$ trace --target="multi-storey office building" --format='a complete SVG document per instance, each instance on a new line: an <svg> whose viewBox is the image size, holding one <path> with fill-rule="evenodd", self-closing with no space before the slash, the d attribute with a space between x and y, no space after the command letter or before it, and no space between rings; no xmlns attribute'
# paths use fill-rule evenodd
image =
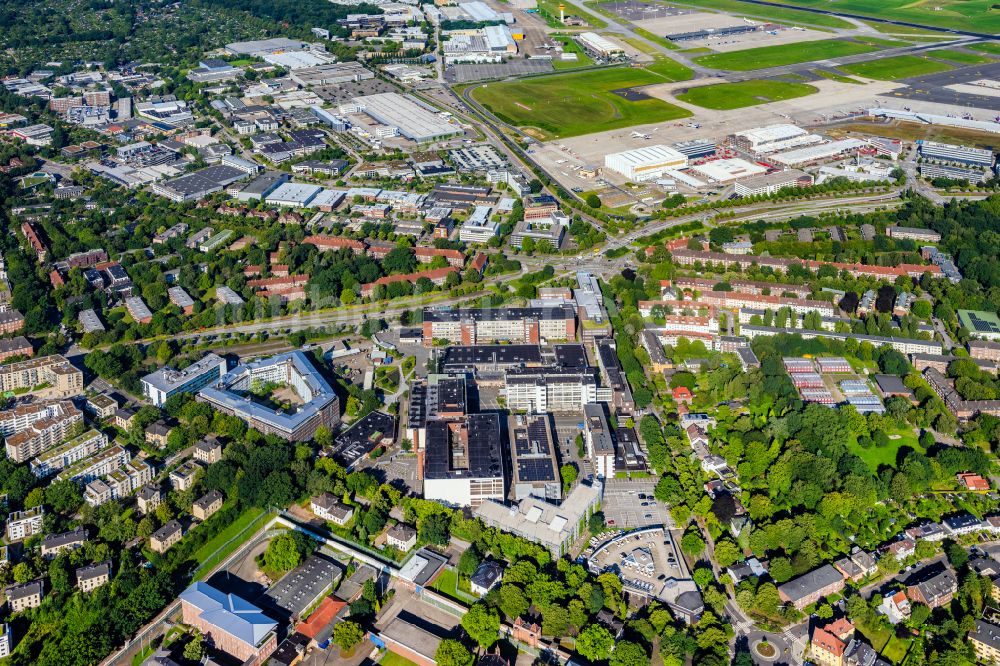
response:
<svg viewBox="0 0 1000 666"><path fill-rule="evenodd" d="M543 340L576 340L576 312L572 305L564 304L556 307L476 309L447 309L425 308L423 314L423 344L429 347L436 338L463 345L485 344L493 341L538 344Z"/></svg>

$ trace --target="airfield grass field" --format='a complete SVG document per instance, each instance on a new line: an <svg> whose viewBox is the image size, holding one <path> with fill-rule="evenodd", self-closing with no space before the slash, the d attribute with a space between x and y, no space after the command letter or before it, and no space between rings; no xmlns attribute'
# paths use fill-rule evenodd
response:
<svg viewBox="0 0 1000 666"><path fill-rule="evenodd" d="M676 97L681 100L705 108L717 110L729 110L802 97L818 92L817 88L808 84L768 80L749 80L739 82L715 84L692 88Z"/></svg>
<svg viewBox="0 0 1000 666"><path fill-rule="evenodd" d="M593 61L571 35L563 34L551 34L550 37L561 44L563 48L563 52L576 53L578 58L574 61L565 61L558 58L553 58L552 65L555 70L564 70L593 65Z"/></svg>
<svg viewBox="0 0 1000 666"><path fill-rule="evenodd" d="M892 20L908 21L925 25L953 29L967 30L985 33L1000 33L1000 12L996 11L996 0L936 0L932 2L914 2L910 0L776 0L783 4L863 15Z"/></svg>
<svg viewBox="0 0 1000 666"><path fill-rule="evenodd" d="M521 128L539 140L549 140L677 119L692 115L690 111L655 98L629 100L612 91L652 85L673 80L656 72L641 68L610 68L484 85L473 90L472 95L502 121Z"/></svg>
<svg viewBox="0 0 1000 666"><path fill-rule="evenodd" d="M812 73L827 79L842 83L857 84L862 84L862 82L852 78L845 76L827 70L817 69L812 71Z"/></svg>
<svg viewBox="0 0 1000 666"><path fill-rule="evenodd" d="M837 68L845 73L872 79L889 81L930 74L951 70L952 66L942 62L936 61L913 55L904 55L841 66Z"/></svg>
<svg viewBox="0 0 1000 666"><path fill-rule="evenodd" d="M694 61L702 66L731 71L748 71L752 70L868 53L877 50L880 45L841 40L823 40L819 41L775 45L696 57Z"/></svg>
<svg viewBox="0 0 1000 666"><path fill-rule="evenodd" d="M750 4L734 0L679 0L671 5L705 8L726 12L738 17L746 16L766 19L786 24L819 26L827 28L847 29L854 28L853 24L837 17L801 11L791 7L787 8Z"/></svg>
<svg viewBox="0 0 1000 666"><path fill-rule="evenodd" d="M985 64L993 62L992 58L963 51L944 49L932 51L928 53L931 57L938 58L963 65L968 65Z"/></svg>
<svg viewBox="0 0 1000 666"><path fill-rule="evenodd" d="M973 44L968 47L968 48L979 51L996 55L1000 55L1000 43L988 42L983 43Z"/></svg>

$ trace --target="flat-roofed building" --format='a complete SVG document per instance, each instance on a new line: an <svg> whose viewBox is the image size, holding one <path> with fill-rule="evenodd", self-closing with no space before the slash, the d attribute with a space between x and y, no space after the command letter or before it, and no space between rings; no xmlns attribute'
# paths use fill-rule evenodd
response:
<svg viewBox="0 0 1000 666"><path fill-rule="evenodd" d="M512 487L514 499L521 500L531 496L558 502L562 497L562 487L552 434L548 418L546 414L531 414L527 415L510 415L508 422L508 430L510 434L513 472Z"/></svg>
<svg viewBox="0 0 1000 666"><path fill-rule="evenodd" d="M44 510L41 506L36 508L10 513L7 519L6 533L8 541L20 541L41 532L43 526Z"/></svg>
<svg viewBox="0 0 1000 666"><path fill-rule="evenodd" d="M0 623L0 658L5 658L9 656L14 647L11 629L11 625L6 623ZM2 121L2 114L0 114L0 121Z"/></svg>
<svg viewBox="0 0 1000 666"><path fill-rule="evenodd" d="M602 58L612 58L621 57L625 55L624 47L618 43L612 40L594 32L583 32L576 36L577 40L584 49L590 53Z"/></svg>
<svg viewBox="0 0 1000 666"><path fill-rule="evenodd" d="M584 430L588 456L593 463L598 478L613 478L615 471L615 450L613 438L608 424L603 405L594 403L584 405Z"/></svg>
<svg viewBox="0 0 1000 666"><path fill-rule="evenodd" d="M570 303L553 307L531 308L511 308L479 309L469 308L447 309L425 308L423 312L423 341L425 346L430 346L436 338L464 345L473 345L497 341L538 344L543 340L576 340L576 310Z"/></svg>
<svg viewBox="0 0 1000 666"><path fill-rule="evenodd" d="M440 420L429 421L426 425L426 443L423 459L423 493L425 499L440 502L452 506L476 506L488 499L502 499L505 495L504 467L501 457L500 427L499 416L494 413L470 414L459 420L450 421Z"/></svg>
<svg viewBox="0 0 1000 666"><path fill-rule="evenodd" d="M6 456L16 463L22 463L54 447L66 437L77 425L83 422L83 413L68 401L59 401L46 403L22 403L0 413L0 432L5 438Z"/></svg>
<svg viewBox="0 0 1000 666"><path fill-rule="evenodd" d="M406 96L393 92L354 97L353 104L365 113L384 125L398 128L401 135L417 143L430 142L461 134L463 130L458 126L451 123L437 110Z"/></svg>
<svg viewBox="0 0 1000 666"><path fill-rule="evenodd" d="M108 437L97 430L91 429L67 440L55 447L44 452L31 461L31 470L36 477L42 478L67 468L97 453L109 445Z"/></svg>
<svg viewBox="0 0 1000 666"><path fill-rule="evenodd" d="M605 166L630 180L639 182L657 179L667 173L687 166L687 157L678 151L666 145L654 145L611 154L605 156Z"/></svg>
<svg viewBox="0 0 1000 666"><path fill-rule="evenodd" d="M169 481L174 491L179 492L183 492L191 488L194 484L198 474L203 471L203 467L192 459L184 463L169 473Z"/></svg>
<svg viewBox="0 0 1000 666"><path fill-rule="evenodd" d="M55 477L56 481L72 480L85 485L98 478L109 474L131 460L131 455L122 445L115 445L104 449L95 454L80 461L64 469Z"/></svg>
<svg viewBox="0 0 1000 666"><path fill-rule="evenodd" d="M83 393L83 373L61 355L49 355L0 366L0 392L32 393L44 388L50 394L59 397L70 397Z"/></svg>
<svg viewBox="0 0 1000 666"><path fill-rule="evenodd" d="M268 358L253 360L240 365L216 381L201 389L197 399L206 402L224 413L237 416L265 434L273 434L291 441L306 441L312 438L319 426L333 428L339 421L339 399L327 381L315 368L303 352L293 351ZM268 406L249 399L246 395L254 381L283 384L293 388L303 402L293 413L277 412Z"/></svg>
<svg viewBox="0 0 1000 666"><path fill-rule="evenodd" d="M161 407L171 396L181 393L194 393L218 379L227 372L227 363L225 359L211 352L198 361L181 370L177 370L167 367L162 368L142 378L141 383L144 395L156 406Z"/></svg>
<svg viewBox="0 0 1000 666"><path fill-rule="evenodd" d="M509 368L504 373L504 392L509 409L522 410L533 413L561 412L580 412L585 404L598 402L610 402L612 398L612 390L607 387L600 387L594 368L566 368L550 366L538 367Z"/></svg>
<svg viewBox="0 0 1000 666"><path fill-rule="evenodd" d="M588 518L600 507L603 487L599 484L590 485L580 482L559 506L535 497L526 498L514 507L508 507L498 501L485 501L474 510L474 515L479 518L488 526L523 537L546 548L557 558L566 554L578 538Z"/></svg>
<svg viewBox="0 0 1000 666"><path fill-rule="evenodd" d="M87 398L84 409L98 419L105 419L114 416L119 406L117 400L106 394L98 394Z"/></svg>

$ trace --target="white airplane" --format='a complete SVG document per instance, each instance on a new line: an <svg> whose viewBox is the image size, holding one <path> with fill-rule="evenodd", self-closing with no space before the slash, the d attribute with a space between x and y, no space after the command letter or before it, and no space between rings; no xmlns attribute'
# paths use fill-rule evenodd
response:
<svg viewBox="0 0 1000 666"><path fill-rule="evenodd" d="M632 131L634 132L631 132L631 137L634 138L639 138L648 140L652 137L648 134L644 134L636 131Z"/></svg>

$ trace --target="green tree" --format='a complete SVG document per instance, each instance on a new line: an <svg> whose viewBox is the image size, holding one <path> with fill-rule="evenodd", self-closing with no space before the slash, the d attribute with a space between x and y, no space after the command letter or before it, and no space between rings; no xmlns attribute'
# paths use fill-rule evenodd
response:
<svg viewBox="0 0 1000 666"><path fill-rule="evenodd" d="M595 209L600 208L602 203L600 197L595 193L591 193L586 196L585 202L588 206Z"/></svg>
<svg viewBox="0 0 1000 666"><path fill-rule="evenodd" d="M578 470L574 464L566 464L560 467L560 474L562 481L563 493L564 495L568 494L573 484L578 479Z"/></svg>
<svg viewBox="0 0 1000 666"><path fill-rule="evenodd" d="M588 660L593 662L607 660L614 645L614 638L608 630L600 625L592 624L583 629L577 637L576 646L577 651Z"/></svg>
<svg viewBox="0 0 1000 666"><path fill-rule="evenodd" d="M196 632L192 639L185 645L183 652L183 657L190 662L200 662L204 655L204 640L201 634Z"/></svg>
<svg viewBox="0 0 1000 666"><path fill-rule="evenodd" d="M266 548L264 555L264 562L267 568L278 573L283 573L291 570L301 564L307 545L304 541L309 538L297 532L293 533L285 532L273 538Z"/></svg>
<svg viewBox="0 0 1000 666"><path fill-rule="evenodd" d="M496 642L500 626L500 618L496 610L481 603L475 603L462 617L461 624L472 639L484 649L488 649Z"/></svg>
<svg viewBox="0 0 1000 666"><path fill-rule="evenodd" d="M530 603L519 586L511 584L502 584L499 589L499 607L506 617L512 620L524 614L530 606Z"/></svg>
<svg viewBox="0 0 1000 666"><path fill-rule="evenodd" d="M649 663L649 657L644 648L639 644L629 641L621 641L616 644L615 650L611 653L609 662L610 666L634 666Z"/></svg>
<svg viewBox="0 0 1000 666"><path fill-rule="evenodd" d="M38 487L31 490L24 499L24 506L28 509L39 507L45 503L45 492L43 488Z"/></svg>
<svg viewBox="0 0 1000 666"><path fill-rule="evenodd" d="M70 515L75 514L83 504L83 499L80 487L77 483L68 479L53 483L45 489L45 501L55 512Z"/></svg>
<svg viewBox="0 0 1000 666"><path fill-rule="evenodd" d="M682 537L681 543L681 547L684 553L693 558L697 557L705 549L706 543L697 531L690 531Z"/></svg>
<svg viewBox="0 0 1000 666"><path fill-rule="evenodd" d="M28 564L24 562L20 562L13 567L12 572L12 576L15 583L21 584L26 583L32 579L34 574Z"/></svg>
<svg viewBox="0 0 1000 666"><path fill-rule="evenodd" d="M473 662L473 656L470 652L461 642L451 639L447 639L440 642L435 654L435 659L439 666L470 666Z"/></svg>
<svg viewBox="0 0 1000 666"><path fill-rule="evenodd" d="M481 559L474 547L470 547L463 552L459 559L457 568L459 573L466 578L471 577L479 567Z"/></svg>
<svg viewBox="0 0 1000 666"><path fill-rule="evenodd" d="M357 623L349 620L335 624L332 634L332 640L342 651L347 652L363 640L365 633L361 626Z"/></svg>

